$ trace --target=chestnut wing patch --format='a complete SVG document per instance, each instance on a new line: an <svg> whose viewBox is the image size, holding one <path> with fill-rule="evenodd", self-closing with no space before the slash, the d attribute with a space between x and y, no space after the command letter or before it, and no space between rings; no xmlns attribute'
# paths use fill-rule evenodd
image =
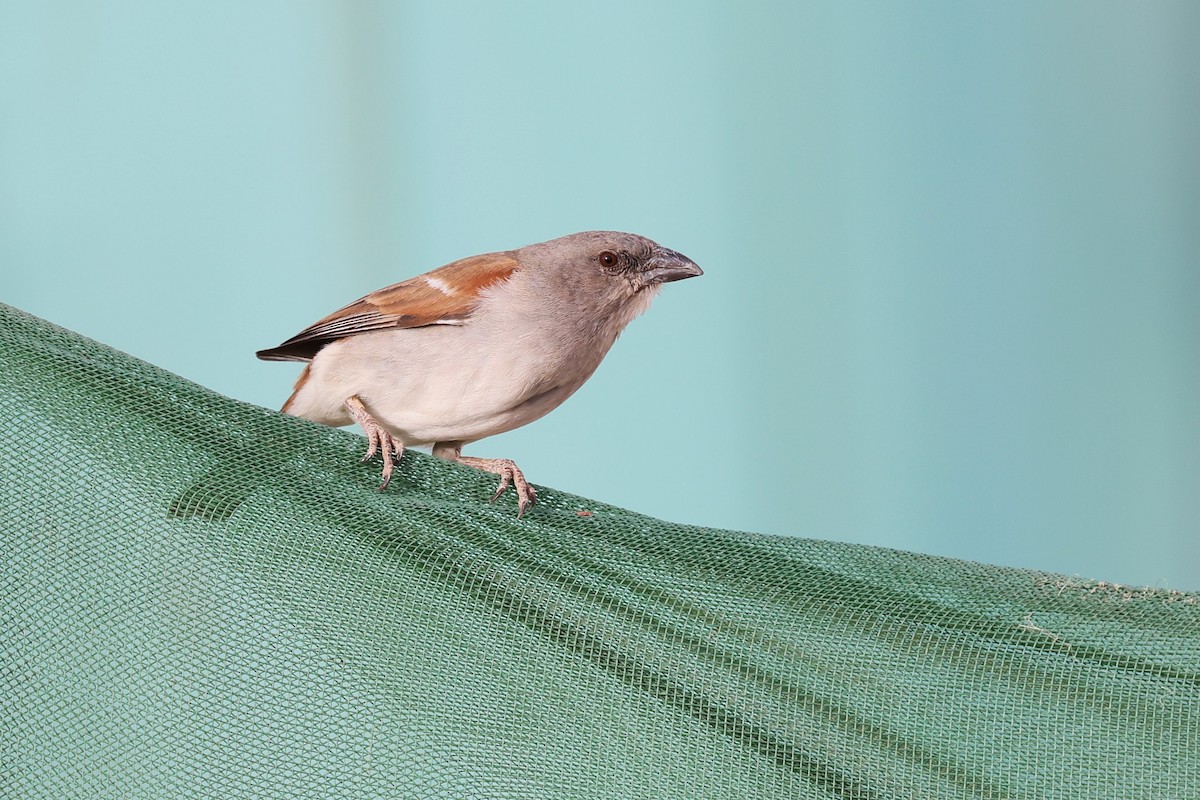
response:
<svg viewBox="0 0 1200 800"><path fill-rule="evenodd" d="M256 352L257 357L264 360L310 361L325 344L356 334L396 328L416 328L434 325L460 325L472 315L482 290L507 280L517 270L518 262L511 251L469 257L453 262L430 272L376 291L325 317L276 347Z"/></svg>

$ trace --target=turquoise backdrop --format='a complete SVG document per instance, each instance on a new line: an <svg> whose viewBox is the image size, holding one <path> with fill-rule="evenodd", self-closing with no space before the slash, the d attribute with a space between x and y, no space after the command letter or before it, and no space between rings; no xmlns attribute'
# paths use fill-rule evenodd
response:
<svg viewBox="0 0 1200 800"><path fill-rule="evenodd" d="M0 298L234 397L277 408L298 370L252 357L333 309L373 289L460 257L592 228L632 229L690 255L707 275L668 287L650 314L634 323L592 381L560 410L535 425L472 446L473 454L516 458L533 480L682 522L869 543L1129 583L1200 589L1200 46L1200 2L823 3L145 2L23 2L0 1Z"/></svg>

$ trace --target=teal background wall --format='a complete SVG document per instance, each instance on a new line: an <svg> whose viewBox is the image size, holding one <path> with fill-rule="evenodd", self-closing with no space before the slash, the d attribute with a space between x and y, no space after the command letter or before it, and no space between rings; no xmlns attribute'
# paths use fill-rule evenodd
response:
<svg viewBox="0 0 1200 800"><path fill-rule="evenodd" d="M882 545L1123 582L1200 589L1200 3L1186 2L639 3L329 2L14 2L0 1L0 298L247 402L278 407L298 370L252 358L344 302L452 259L595 227L634 230L690 255L707 270L704 278L670 286L577 396L541 423L474 445L474 454L515 457L533 480L683 522Z"/></svg>

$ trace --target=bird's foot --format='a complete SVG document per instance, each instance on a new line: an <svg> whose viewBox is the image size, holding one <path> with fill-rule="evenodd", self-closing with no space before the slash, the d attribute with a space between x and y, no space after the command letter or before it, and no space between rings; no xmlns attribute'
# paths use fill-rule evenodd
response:
<svg viewBox="0 0 1200 800"><path fill-rule="evenodd" d="M433 453L437 457L456 462L500 476L500 482L491 502L495 502L511 485L515 488L518 498L518 519L537 501L536 493L514 461L507 459L490 459L462 456L458 445L451 443L438 443L434 448Z"/></svg>
<svg viewBox="0 0 1200 800"><path fill-rule="evenodd" d="M368 449L361 461L366 462L379 452L383 458L382 483L378 488L379 492L385 490L389 484L396 464L400 462L405 450L404 444L378 423L370 414L360 399L355 394L345 400L345 405L350 415L363 430L368 440Z"/></svg>
<svg viewBox="0 0 1200 800"><path fill-rule="evenodd" d="M466 465L488 472L499 475L500 481L497 489L490 502L495 502L511 485L515 488L518 499L518 519L537 501L536 493L514 461L507 459L493 459L459 456L456 460Z"/></svg>
<svg viewBox="0 0 1200 800"><path fill-rule="evenodd" d="M511 485L515 488L518 498L518 519L538 501L536 493L514 461L507 459L490 459L461 456L461 442L438 442L433 448L433 456L458 463L501 476L499 485L491 500L493 504Z"/></svg>

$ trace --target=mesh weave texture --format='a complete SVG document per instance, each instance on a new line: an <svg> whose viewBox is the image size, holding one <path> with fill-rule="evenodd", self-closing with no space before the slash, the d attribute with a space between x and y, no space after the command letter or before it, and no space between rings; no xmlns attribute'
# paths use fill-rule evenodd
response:
<svg viewBox="0 0 1200 800"><path fill-rule="evenodd" d="M377 493L378 464L359 464L364 439L229 399L6 306L0 306L0 783L3 798L1156 798L1200 797L1200 595L1124 587L874 548L673 525L546 488L533 512L518 521L512 496L488 505L495 477L410 452L387 493Z"/></svg>

